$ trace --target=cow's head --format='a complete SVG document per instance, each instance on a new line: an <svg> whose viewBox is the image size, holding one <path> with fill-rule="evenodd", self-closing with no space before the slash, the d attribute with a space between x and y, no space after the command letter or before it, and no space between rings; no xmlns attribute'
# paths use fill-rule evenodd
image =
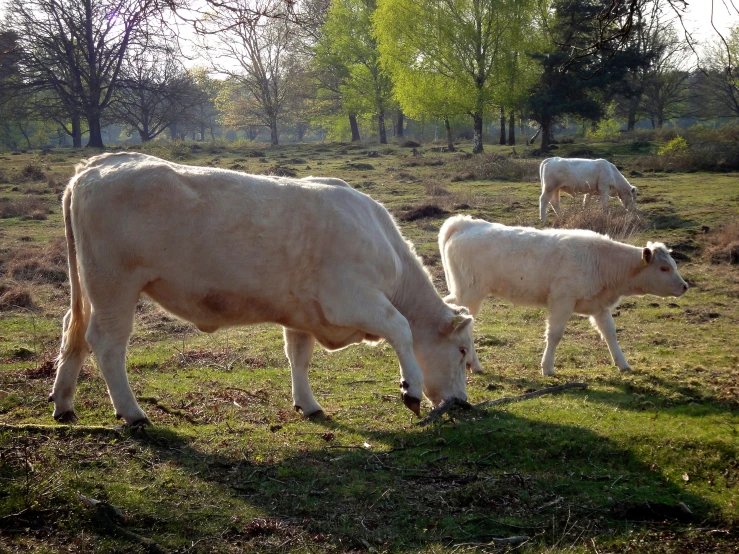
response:
<svg viewBox="0 0 739 554"><path fill-rule="evenodd" d="M475 352L472 334L473 318L465 308L445 304L437 324L429 327L417 337L414 332L414 352L424 377L423 392L435 407L444 399L453 397L462 400L467 400L466 385L466 371L468 366L480 365Z"/></svg>
<svg viewBox="0 0 739 554"><path fill-rule="evenodd" d="M648 242L647 246L642 251L642 263L643 267L638 276L638 289L641 294L651 294L662 297L671 296L680 296L688 290L688 285L679 274L674 260L663 243Z"/></svg>
<svg viewBox="0 0 739 554"><path fill-rule="evenodd" d="M623 193L619 193L619 197L622 203L627 210L632 211L636 210L636 200L638 191L637 187L629 185L627 184L628 188Z"/></svg>

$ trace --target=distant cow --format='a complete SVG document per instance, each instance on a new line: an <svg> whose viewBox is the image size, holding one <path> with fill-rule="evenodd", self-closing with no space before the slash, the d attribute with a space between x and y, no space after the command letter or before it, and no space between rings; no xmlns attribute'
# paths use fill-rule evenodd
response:
<svg viewBox="0 0 739 554"><path fill-rule="evenodd" d="M501 297L513 303L548 308L546 348L541 364L543 375L554 374L554 352L563 335L567 321L573 313L588 315L608 346L614 363L622 370L631 369L618 344L611 309L617 305L622 296L651 294L659 296L681 296L689 287L678 273L675 263L664 244L649 242L645 249L613 241L606 236L583 230L540 230L522 227L511 227L463 216L455 216L445 222L440 230L439 247L450 295L444 300L468 307L473 317L479 313L484 299L488 294Z"/></svg>
<svg viewBox="0 0 739 554"><path fill-rule="evenodd" d="M308 367L315 341L332 351L358 342L387 340L399 357L403 402L418 414L422 392L435 406L448 397L466 399L465 366L475 356L468 310L444 303L411 246L403 238L388 212L377 202L336 180L304 180L248 175L222 169L184 166L133 152L98 155L79 167L64 193L63 209L69 255L71 307L64 319L62 344L52 395L55 420L74 421L73 400L79 370L91 347L106 382L117 416L130 424L147 421L129 386L125 370L125 355L139 295L144 293L172 313L209 332L228 326L274 321L284 327L285 349L291 368L294 406L306 415L322 412L308 383Z"/></svg>
<svg viewBox="0 0 739 554"><path fill-rule="evenodd" d="M631 185L614 165L606 160L602 159L591 160L587 159L554 157L543 160L540 166L541 193L540 200L540 218L543 222L546 218L547 206L550 202L556 214L560 215L559 198L560 191L564 192L573 196L580 193L585 194L584 205L590 195L598 195L604 211L607 207L609 196L618 197L626 208L630 210L635 209L637 188Z"/></svg>

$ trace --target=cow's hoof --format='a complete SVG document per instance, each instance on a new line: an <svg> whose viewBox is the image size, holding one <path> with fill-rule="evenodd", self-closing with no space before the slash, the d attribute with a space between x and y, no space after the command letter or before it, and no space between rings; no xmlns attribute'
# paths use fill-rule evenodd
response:
<svg viewBox="0 0 739 554"><path fill-rule="evenodd" d="M402 398L404 405L418 416L420 416L420 408L421 404L420 400L416 398L411 396L407 393L404 392L402 395Z"/></svg>
<svg viewBox="0 0 739 554"><path fill-rule="evenodd" d="M632 373L632 368L628 365L624 367L619 367L619 369L621 372L628 373Z"/></svg>
<svg viewBox="0 0 739 554"><path fill-rule="evenodd" d="M149 417L145 417L123 425L123 429L132 431L141 430L149 426L153 426L152 422L147 418Z"/></svg>
<svg viewBox="0 0 739 554"><path fill-rule="evenodd" d="M308 414L304 414L304 418L311 421L323 421L331 418L321 409L315 411Z"/></svg>
<svg viewBox="0 0 739 554"><path fill-rule="evenodd" d="M70 424L78 422L78 418L73 410L69 410L58 415L54 416L54 418L57 422L62 423Z"/></svg>

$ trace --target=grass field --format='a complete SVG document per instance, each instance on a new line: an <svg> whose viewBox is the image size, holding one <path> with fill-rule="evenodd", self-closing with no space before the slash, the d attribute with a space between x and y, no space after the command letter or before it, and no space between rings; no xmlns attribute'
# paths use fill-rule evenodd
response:
<svg viewBox="0 0 739 554"><path fill-rule="evenodd" d="M293 411L281 329L273 325L233 328L207 336L142 299L129 349L128 370L134 392L155 425L142 431L120 430L93 357L84 366L76 397L77 425L55 424L46 400L52 385L62 317L69 304L59 196L76 163L89 152L67 150L0 155L0 552L552 552L735 553L739 549L739 274L730 249L739 244L739 173L647 171L629 148L587 144L591 153L612 158L640 191L638 219L627 219L613 199L608 219L565 196L562 224L597 224L638 246L655 239L668 243L691 290L682 298L631 297L616 310L619 341L634 371L624 375L612 366L606 345L585 319L573 318L557 353L556 376L543 378L537 365L543 350L544 311L488 299L475 325L476 349L486 373L468 376L468 392L473 403L575 381L588 382L588 388L490 408L453 412L423 428L398 399L396 358L390 346L355 346L331 354L317 348L312 364L311 387L331 418L309 422ZM261 173L337 176L386 205L429 267L440 293L446 294L436 241L439 226L450 213L465 213L498 222L538 226L538 158L511 156L511 147L488 147L484 156L436 151L430 146L311 144L265 148L199 144L151 145L146 151L174 161ZM563 145L560 156L583 146Z"/></svg>

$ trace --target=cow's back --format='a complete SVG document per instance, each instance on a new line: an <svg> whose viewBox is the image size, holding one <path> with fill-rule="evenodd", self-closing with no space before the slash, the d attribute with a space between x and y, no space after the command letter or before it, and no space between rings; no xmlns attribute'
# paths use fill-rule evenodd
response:
<svg viewBox="0 0 739 554"><path fill-rule="evenodd" d="M72 223L80 254L82 279L88 286L109 286L101 276L110 275L135 283L166 308L208 330L222 325L269 321L300 326L300 321L291 321L297 312L320 318L325 297L350 284L372 283L390 296L398 285L405 245L387 211L370 198L350 188L243 174L221 169L182 166L140 154L112 154L93 159L71 182L72 194Z"/></svg>

